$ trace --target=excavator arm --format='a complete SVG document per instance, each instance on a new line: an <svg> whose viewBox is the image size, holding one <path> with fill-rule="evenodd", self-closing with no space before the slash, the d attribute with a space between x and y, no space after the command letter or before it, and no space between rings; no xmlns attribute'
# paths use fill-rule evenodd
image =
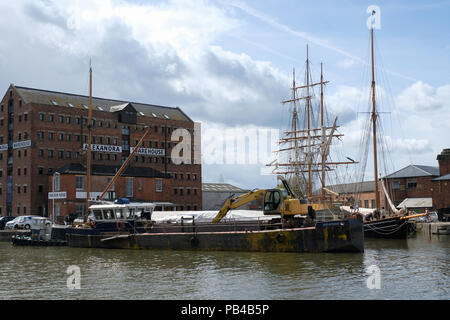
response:
<svg viewBox="0 0 450 320"><path fill-rule="evenodd" d="M295 195L291 189L288 182L286 180L283 176L279 175L276 177L281 180L284 187L288 194L289 195L293 198L295 198Z"/></svg>
<svg viewBox="0 0 450 320"><path fill-rule="evenodd" d="M239 196L235 197L231 196L226 199L220 210L212 222L215 223L219 223L222 219L227 214L229 210L237 208L250 202L264 197L267 190L261 189L259 190L255 190Z"/></svg>

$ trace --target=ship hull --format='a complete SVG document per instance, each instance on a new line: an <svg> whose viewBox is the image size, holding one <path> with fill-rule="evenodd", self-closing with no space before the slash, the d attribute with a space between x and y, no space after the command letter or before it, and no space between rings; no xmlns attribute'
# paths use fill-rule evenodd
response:
<svg viewBox="0 0 450 320"><path fill-rule="evenodd" d="M341 221L321 222L312 227L266 230L250 230L211 232L150 232L144 233L107 235L85 232L74 232L77 230L68 230L67 238L69 246L78 247L89 247L119 249L160 249L183 250L228 251L273 252L364 252L364 239L362 223L359 219L346 219Z"/></svg>
<svg viewBox="0 0 450 320"><path fill-rule="evenodd" d="M364 236L367 238L373 238L396 239L406 239L415 232L414 225L407 220L409 219L402 219L399 217L392 217L394 218L389 218L366 222L364 222Z"/></svg>

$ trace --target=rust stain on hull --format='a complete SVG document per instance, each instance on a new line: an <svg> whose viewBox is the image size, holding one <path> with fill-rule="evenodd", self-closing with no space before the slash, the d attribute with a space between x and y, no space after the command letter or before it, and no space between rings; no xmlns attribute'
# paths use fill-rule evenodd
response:
<svg viewBox="0 0 450 320"><path fill-rule="evenodd" d="M68 239L69 246L111 248L134 249L172 249L177 250L236 251L283 252L364 252L362 222L350 219L343 222L317 223L315 227L256 231L195 232L151 233L132 234L128 236L111 237L106 241L101 240L106 238L100 235L92 236L69 234Z"/></svg>

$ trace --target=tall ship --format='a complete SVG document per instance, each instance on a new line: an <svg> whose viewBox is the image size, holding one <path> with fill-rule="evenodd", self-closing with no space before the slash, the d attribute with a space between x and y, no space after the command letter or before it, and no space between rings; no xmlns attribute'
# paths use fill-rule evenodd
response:
<svg viewBox="0 0 450 320"><path fill-rule="evenodd" d="M397 209L391 200L388 187L382 178L379 178L379 169L380 155L387 156L386 152L380 152L380 145L384 142L380 133L377 129L381 127L379 112L377 106L376 96L374 43L374 32L373 25L370 30L371 56L371 84L370 91L371 109L368 113L370 117L368 124L365 128L360 145L362 146L362 158L366 159L363 163L362 167L359 171L361 175L359 183L362 183L366 167L369 150L369 145L372 144L373 150L373 166L374 182L375 206L371 208L363 208L354 204L359 202L359 194L356 195L355 203L351 206L342 206L341 209L346 212L353 214L357 213L363 215L364 219L364 237L371 238L404 239L415 233L415 224L409 221L410 219L424 216L425 214L408 215L406 208ZM384 196L386 207L382 206L381 201L382 196Z"/></svg>
<svg viewBox="0 0 450 320"><path fill-rule="evenodd" d="M346 156L347 161L339 161L338 158L333 159L332 156L337 157L337 153L331 153L332 146L336 144L336 140L342 138L343 134L338 133L337 117L331 118L328 114L325 106L324 93L324 87L330 81L324 81L323 72L323 63L320 64L320 81L314 82L311 74L308 45L306 51L305 76L304 84L296 85L295 68L293 72L293 76L290 99L282 101L282 105L287 105L290 113L289 124L289 129L285 131L278 142L280 149L276 151L278 158L268 165L274 167L272 173L285 176L291 185L296 198L301 199L315 210L317 215L324 220L332 220L337 218L340 213L339 205L342 205L345 200L327 186L346 178L335 172L342 166L348 167L358 163L351 158ZM318 86L320 92L317 96L315 90Z"/></svg>
<svg viewBox="0 0 450 320"><path fill-rule="evenodd" d="M326 207L322 204L302 197L299 189L292 190L288 181L280 174L284 188L264 189L256 189L240 196L231 196L225 200L219 212L190 211L176 212L155 212L151 203L146 204L130 203L126 199L89 205L83 223L67 228L67 241L69 246L78 247L111 248L120 249L165 249L188 250L241 251L277 252L364 252L364 242L362 221L358 215L345 218L326 221L317 218L316 212ZM254 200L263 201L263 211L253 211L241 216L234 214L239 207ZM148 132L147 130L132 152L106 188L98 200L102 201L103 196L128 164ZM335 122L333 128L321 128L325 131L330 130L325 136L334 137ZM311 139L318 134L312 134L318 130L309 129L307 137ZM311 164L308 169L314 170ZM294 132L294 136L300 133ZM330 144L329 139L325 143Z"/></svg>

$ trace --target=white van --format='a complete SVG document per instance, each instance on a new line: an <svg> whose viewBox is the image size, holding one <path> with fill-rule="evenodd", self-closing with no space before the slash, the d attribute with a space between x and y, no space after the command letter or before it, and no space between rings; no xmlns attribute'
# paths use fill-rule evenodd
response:
<svg viewBox="0 0 450 320"><path fill-rule="evenodd" d="M20 216L15 219L7 223L6 228L7 229L26 229L39 228L40 226L49 227L53 224L52 223L51 221L44 217L36 216Z"/></svg>

